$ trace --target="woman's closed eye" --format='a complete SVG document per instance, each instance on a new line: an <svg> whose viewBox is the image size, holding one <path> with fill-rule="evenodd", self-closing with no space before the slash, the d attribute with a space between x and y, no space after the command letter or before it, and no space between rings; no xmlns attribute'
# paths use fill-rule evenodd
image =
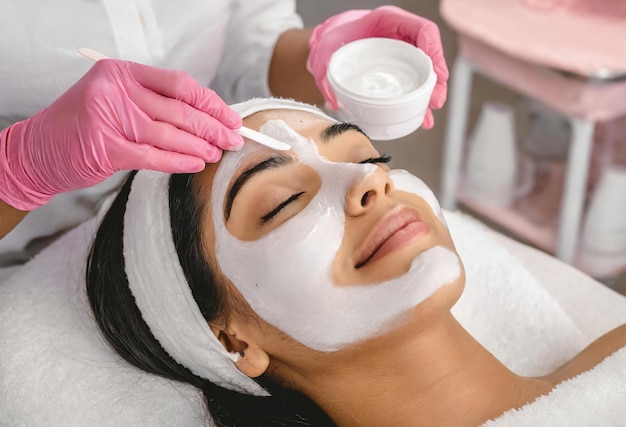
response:
<svg viewBox="0 0 626 427"><path fill-rule="evenodd" d="M261 223L265 224L272 220L276 215L292 203L299 199L305 193L304 191L293 194L289 197L280 203L273 209L261 217ZM366 164L370 163L375 164L385 164L391 161L391 157L387 155L381 155L383 156L369 158L358 162L361 164Z"/></svg>
<svg viewBox="0 0 626 427"><path fill-rule="evenodd" d="M275 208L266 214L261 217L261 223L264 224L271 220L273 218L282 210L290 204L295 201L306 192L300 192L292 195L288 198L282 202Z"/></svg>
<svg viewBox="0 0 626 427"><path fill-rule="evenodd" d="M376 164L381 163L385 164L390 162L392 160L391 156L385 155L384 155L377 157L373 158L369 158L359 162L361 164L373 163Z"/></svg>

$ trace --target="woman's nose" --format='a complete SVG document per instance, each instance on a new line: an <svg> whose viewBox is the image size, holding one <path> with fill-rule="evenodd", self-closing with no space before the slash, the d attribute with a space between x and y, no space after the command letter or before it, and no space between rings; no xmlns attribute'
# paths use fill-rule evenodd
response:
<svg viewBox="0 0 626 427"><path fill-rule="evenodd" d="M393 190L393 184L387 172L380 167L376 167L375 171L371 173L362 179L355 182L348 190L346 197L346 215L351 216L357 216L366 212L373 206Z"/></svg>

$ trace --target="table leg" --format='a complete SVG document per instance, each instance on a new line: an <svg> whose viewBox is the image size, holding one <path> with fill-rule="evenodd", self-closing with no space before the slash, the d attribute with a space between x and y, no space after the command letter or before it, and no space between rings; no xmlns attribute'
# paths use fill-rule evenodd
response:
<svg viewBox="0 0 626 427"><path fill-rule="evenodd" d="M439 200L442 207L449 210L455 210L457 206L457 196L459 175L461 170L461 163L467 122L469 110L469 101L471 96L473 69L470 63L459 54L455 62L452 74L450 92L450 100L448 104L449 109L445 132L440 195Z"/></svg>
<svg viewBox="0 0 626 427"><path fill-rule="evenodd" d="M556 256L562 260L571 264L574 260L584 205L593 138L594 123L580 118L569 118L572 128L572 136L568 156L565 181L560 211L560 216L556 250Z"/></svg>

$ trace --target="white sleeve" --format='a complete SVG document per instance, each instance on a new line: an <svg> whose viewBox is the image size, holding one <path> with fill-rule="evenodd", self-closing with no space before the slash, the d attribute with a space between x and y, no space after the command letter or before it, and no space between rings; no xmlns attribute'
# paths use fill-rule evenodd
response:
<svg viewBox="0 0 626 427"><path fill-rule="evenodd" d="M238 0L232 2L232 13L229 25L225 47L219 70L211 85L226 102L231 103L243 101L253 97L269 96L268 75L269 67L275 44L278 38L284 31L294 28L303 28L302 20L296 12L295 0Z"/></svg>

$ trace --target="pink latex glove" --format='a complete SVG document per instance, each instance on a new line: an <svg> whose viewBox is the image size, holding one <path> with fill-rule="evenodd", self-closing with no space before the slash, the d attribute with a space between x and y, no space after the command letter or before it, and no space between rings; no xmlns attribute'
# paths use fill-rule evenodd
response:
<svg viewBox="0 0 626 427"><path fill-rule="evenodd" d="M381 37L397 39L413 44L423 50L433 61L434 70L437 75L437 80L422 127L426 129L432 128L434 124L432 109L441 108L445 102L447 90L447 82L449 74L443 53L439 29L435 23L429 20L393 6L383 6L372 10L352 10L334 16L314 28L309 44L310 50L307 63L307 67L312 74L329 107L335 111L338 107L335 96L328 82L326 72L332 54L339 48L345 44L360 39L372 37Z"/></svg>
<svg viewBox="0 0 626 427"><path fill-rule="evenodd" d="M29 119L13 125L0 133L0 198L10 205L21 210L31 210L44 204L56 194L97 184L120 170L149 169L172 173L197 172L203 169L206 163L216 162L221 158L222 150L235 149L243 145L243 138L233 130L241 126L242 118L231 109L211 90L200 86L192 77L180 71L172 71L124 61L106 59L98 62L73 86L50 106Z"/></svg>

